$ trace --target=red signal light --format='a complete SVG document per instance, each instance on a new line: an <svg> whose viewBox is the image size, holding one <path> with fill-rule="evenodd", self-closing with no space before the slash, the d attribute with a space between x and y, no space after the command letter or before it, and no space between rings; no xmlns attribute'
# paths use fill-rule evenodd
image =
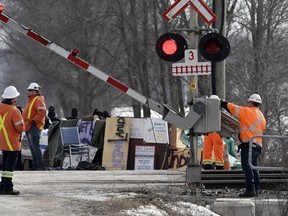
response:
<svg viewBox="0 0 288 216"><path fill-rule="evenodd" d="M229 54L230 50L230 46L229 41L225 37L220 34L216 33L208 33L201 38L199 42L198 48L200 53L204 58L213 62L218 62L224 60Z"/></svg>
<svg viewBox="0 0 288 216"><path fill-rule="evenodd" d="M186 40L180 35L178 34L170 33L166 33L161 36L158 39L156 43L156 51L159 57L162 59L166 61L178 61L184 58L185 51L188 47Z"/></svg>
<svg viewBox="0 0 288 216"><path fill-rule="evenodd" d="M162 48L163 52L167 54L167 55L171 55L175 54L175 53L177 50L177 45L175 41L171 39L167 39L169 40L165 40L162 45Z"/></svg>
<svg viewBox="0 0 288 216"><path fill-rule="evenodd" d="M222 48L222 46L220 42L218 42L220 41L214 38L209 38L211 39L208 39L206 43L204 48L208 54L209 53L211 55L218 55L220 52Z"/></svg>
<svg viewBox="0 0 288 216"><path fill-rule="evenodd" d="M3 5L0 5L0 13L4 11L4 9L5 9Z"/></svg>

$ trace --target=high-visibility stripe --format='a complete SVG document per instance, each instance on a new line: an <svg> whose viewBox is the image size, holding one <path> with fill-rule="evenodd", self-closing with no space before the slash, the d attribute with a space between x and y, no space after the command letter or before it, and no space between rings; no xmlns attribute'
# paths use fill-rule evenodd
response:
<svg viewBox="0 0 288 216"><path fill-rule="evenodd" d="M218 166L224 166L224 162L219 161L215 161L215 165Z"/></svg>
<svg viewBox="0 0 288 216"><path fill-rule="evenodd" d="M2 177L7 178L13 178L13 172L9 171L3 171L2 173Z"/></svg>
<svg viewBox="0 0 288 216"><path fill-rule="evenodd" d="M37 110L46 110L46 108L44 107L37 107Z"/></svg>
<svg viewBox="0 0 288 216"><path fill-rule="evenodd" d="M22 120L19 121L14 123L15 127L16 126L23 124L25 122Z"/></svg>
<svg viewBox="0 0 288 216"><path fill-rule="evenodd" d="M30 119L31 115L32 108L35 102L35 100L40 96L36 96L33 100L32 103L31 103L29 108L28 111L27 119Z"/></svg>
<svg viewBox="0 0 288 216"><path fill-rule="evenodd" d="M4 114L3 119L1 115L0 116L0 133L3 130L4 135L6 143L7 143L8 148L10 151L14 151L14 150L9 139L9 137L6 129L4 125L4 124L7 114L12 110L16 108L13 108L11 109Z"/></svg>
<svg viewBox="0 0 288 216"><path fill-rule="evenodd" d="M212 160L204 160L202 161L203 165L209 164L212 164Z"/></svg>

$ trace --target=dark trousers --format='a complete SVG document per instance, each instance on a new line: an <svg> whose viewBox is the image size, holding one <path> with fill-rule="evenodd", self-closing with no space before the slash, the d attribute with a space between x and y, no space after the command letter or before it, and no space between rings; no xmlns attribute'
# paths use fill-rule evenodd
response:
<svg viewBox="0 0 288 216"><path fill-rule="evenodd" d="M43 170L45 166L43 161L42 158L42 154L39 141L40 141L41 130L38 129L35 125L35 123L34 123L29 131L26 132L27 137L29 142L29 145L32 156L32 169L37 170Z"/></svg>
<svg viewBox="0 0 288 216"><path fill-rule="evenodd" d="M254 169L252 170L248 163L249 157L249 148L247 147L243 147L245 148L241 148L241 165L245 175L245 179L246 191L251 191L255 190L257 191L259 189L260 179L259 171ZM260 157L261 151L257 148L253 147L252 150L252 164L253 166L257 166L257 162L259 155Z"/></svg>
<svg viewBox="0 0 288 216"><path fill-rule="evenodd" d="M2 151L3 158L2 174L1 181L0 190L5 191L12 191L13 189L13 184L12 180L13 174L15 167L19 151ZM10 176L6 175L6 171L7 172L12 175Z"/></svg>

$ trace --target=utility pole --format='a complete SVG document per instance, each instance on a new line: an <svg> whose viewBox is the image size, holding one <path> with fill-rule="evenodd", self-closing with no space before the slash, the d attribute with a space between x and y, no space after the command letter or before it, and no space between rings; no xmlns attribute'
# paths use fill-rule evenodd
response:
<svg viewBox="0 0 288 216"><path fill-rule="evenodd" d="M196 194L197 190L198 187L199 189L199 185L201 182L201 167L197 158L198 146L197 147L198 137L193 132L193 128L190 128L189 132L190 150L190 156L189 161L186 172L186 178L188 185L191 190L191 194ZM189 39L190 49L197 49L198 41L198 36L196 30L198 27L198 14L191 6L190 12L190 16L189 27L191 31L190 32ZM193 102L193 98L199 97L198 96L198 76L196 75L192 75L190 81L190 97L192 104Z"/></svg>
<svg viewBox="0 0 288 216"><path fill-rule="evenodd" d="M189 36L189 44L190 49L197 49L198 41L198 36L195 31L198 26L198 15L195 10L191 7L190 10L190 14L189 29L191 30ZM196 75L192 75L190 81L190 91L191 99L198 97L198 76Z"/></svg>
<svg viewBox="0 0 288 216"><path fill-rule="evenodd" d="M219 30L219 34L226 36L226 10L227 0L213 0L213 11L215 15L216 13L217 19L213 23L213 28L217 28ZM226 95L225 91L226 83L226 79L225 81L226 75L225 76L226 67L226 63L224 59L223 61L215 63L214 75L214 80L216 84L215 89L216 92L213 92L213 94L217 94L221 99L225 99ZM212 78L213 80L213 76L212 74Z"/></svg>

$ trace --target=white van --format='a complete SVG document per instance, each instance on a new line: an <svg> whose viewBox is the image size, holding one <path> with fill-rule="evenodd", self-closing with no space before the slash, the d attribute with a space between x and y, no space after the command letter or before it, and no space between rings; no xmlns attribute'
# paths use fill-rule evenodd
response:
<svg viewBox="0 0 288 216"><path fill-rule="evenodd" d="M31 161L32 159L32 157L31 152L29 148L29 143L25 132L23 132L22 135L22 141L21 139L22 147L22 156L24 156L26 160L27 157L31 157ZM48 129L43 129L41 132L40 141L39 143L43 155L44 151L48 148Z"/></svg>
<svg viewBox="0 0 288 216"><path fill-rule="evenodd" d="M22 156L22 163L24 162L23 160L26 159L32 160L32 157L31 152L29 148L29 143L27 139L26 134L24 131L22 134L21 145L22 143L22 153L21 151ZM40 142L40 147L43 155L44 151L48 148L48 129L45 129L41 131ZM2 151L0 151L0 165L2 165Z"/></svg>

